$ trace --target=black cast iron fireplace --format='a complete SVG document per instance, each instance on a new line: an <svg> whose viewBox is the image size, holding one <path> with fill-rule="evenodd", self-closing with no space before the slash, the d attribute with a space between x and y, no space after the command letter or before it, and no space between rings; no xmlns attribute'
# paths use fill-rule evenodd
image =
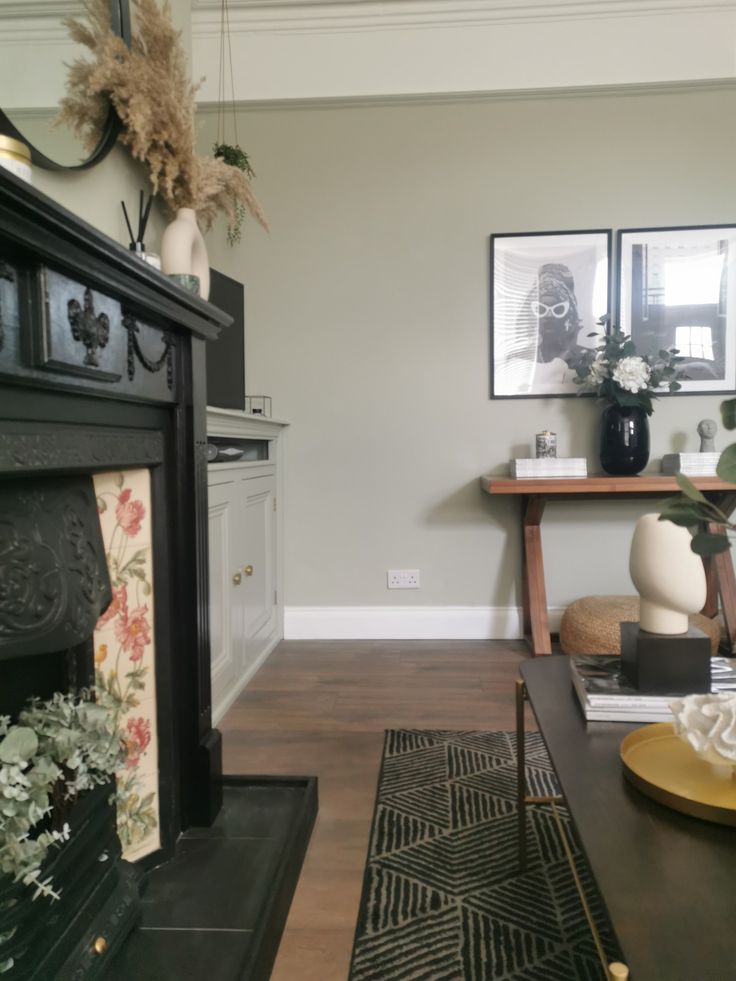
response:
<svg viewBox="0 0 736 981"><path fill-rule="evenodd" d="M72 837L49 857L61 899L25 901L28 888L0 876L0 964L12 962L2 981L46 981L100 977L138 916L137 878L173 855L178 835L192 825L208 826L219 811L222 798L219 733L211 727L207 602L204 343L229 322L226 315L177 287L4 171L0 176L0 714L15 718L26 699L79 688L93 681L93 630L112 597L91 475L144 471L150 479L151 546L154 595L145 605L155 642L157 770L148 780L156 784L159 844L133 867L121 861L110 785L86 792L66 815Z"/></svg>
<svg viewBox="0 0 736 981"><path fill-rule="evenodd" d="M211 981L265 981L270 971L317 810L315 778L222 776L220 733L211 726L207 562L205 345L231 318L173 284L112 241L5 171L0 170L0 713L15 718L25 699L84 687L93 677L116 685L123 662L129 691L139 695L143 650L153 649L148 717L128 719L128 763L145 751L155 719L156 754L143 791L121 796L118 770L118 831L132 801L144 829L156 825L156 838L143 849L129 842L121 860L111 786L84 793L69 805L70 840L47 860L62 899L19 902L19 887L0 874L0 964L15 961L2 981L162 981L169 976ZM128 553L120 548L122 537L144 535L146 547ZM109 656L107 636L119 647L117 658ZM128 485L145 487L145 504ZM118 524L108 540L110 515Z"/></svg>

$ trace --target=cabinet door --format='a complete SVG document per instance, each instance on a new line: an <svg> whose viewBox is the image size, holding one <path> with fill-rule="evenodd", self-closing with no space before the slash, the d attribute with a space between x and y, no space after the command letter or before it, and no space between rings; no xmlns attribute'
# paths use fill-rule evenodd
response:
<svg viewBox="0 0 736 981"><path fill-rule="evenodd" d="M230 480L209 485L209 548L211 668L213 720L218 720L230 702L244 671L244 642L241 604L237 601L243 592L243 570L238 568L239 550L237 544L242 534L239 481ZM232 580L237 575L241 576L240 584Z"/></svg>
<svg viewBox="0 0 736 981"><path fill-rule="evenodd" d="M276 544L274 514L275 490L275 476L271 474L243 479L241 483L241 498L243 513L243 540L242 563L245 576L243 596L244 636L246 667L251 667L261 656L272 638L275 623L276 609L275 585L276 579Z"/></svg>

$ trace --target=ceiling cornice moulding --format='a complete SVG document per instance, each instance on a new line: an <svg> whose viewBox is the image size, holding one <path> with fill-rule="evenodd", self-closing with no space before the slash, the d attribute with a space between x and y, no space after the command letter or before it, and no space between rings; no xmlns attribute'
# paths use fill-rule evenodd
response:
<svg viewBox="0 0 736 981"><path fill-rule="evenodd" d="M681 14L736 11L736 0L703 0L695 5L692 0L391 0L385 3L377 0L228 0L230 33L263 31L296 33L463 26L495 23L506 24L558 20L578 20L618 17L663 16ZM192 23L195 36L206 36L214 32L219 34L221 22L221 0L192 0Z"/></svg>
<svg viewBox="0 0 736 981"><path fill-rule="evenodd" d="M504 102L549 99L611 98L624 96L683 95L714 91L736 91L736 77L728 77L687 81L576 86L561 88L539 88L490 91L419 93L367 96L345 96L257 100L239 100L234 103L234 109L245 111L301 110L309 109L320 110L329 109L410 105L436 105L462 103ZM197 115L213 114L222 111L218 102L197 103Z"/></svg>

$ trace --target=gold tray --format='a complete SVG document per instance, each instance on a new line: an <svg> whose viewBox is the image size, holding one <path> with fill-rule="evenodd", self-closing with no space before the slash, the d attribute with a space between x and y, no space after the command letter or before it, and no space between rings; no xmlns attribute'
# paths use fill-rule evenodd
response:
<svg viewBox="0 0 736 981"><path fill-rule="evenodd" d="M722 768L716 768L698 757L694 750L676 735L672 723L656 723L637 729L623 739L620 750L625 778L643 793L660 803L691 816L736 827L736 779Z"/></svg>

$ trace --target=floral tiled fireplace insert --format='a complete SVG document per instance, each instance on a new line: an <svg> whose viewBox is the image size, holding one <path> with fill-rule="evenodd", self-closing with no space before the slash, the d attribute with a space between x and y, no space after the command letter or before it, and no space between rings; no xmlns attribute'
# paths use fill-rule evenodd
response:
<svg viewBox="0 0 736 981"><path fill-rule="evenodd" d="M138 469L94 475L94 485L113 597L111 604L98 621L94 634L95 683L118 706L125 749L125 763L116 775L117 827L125 858L132 862L160 848L157 725L154 622L155 596L153 579L151 490L149 470Z"/></svg>

